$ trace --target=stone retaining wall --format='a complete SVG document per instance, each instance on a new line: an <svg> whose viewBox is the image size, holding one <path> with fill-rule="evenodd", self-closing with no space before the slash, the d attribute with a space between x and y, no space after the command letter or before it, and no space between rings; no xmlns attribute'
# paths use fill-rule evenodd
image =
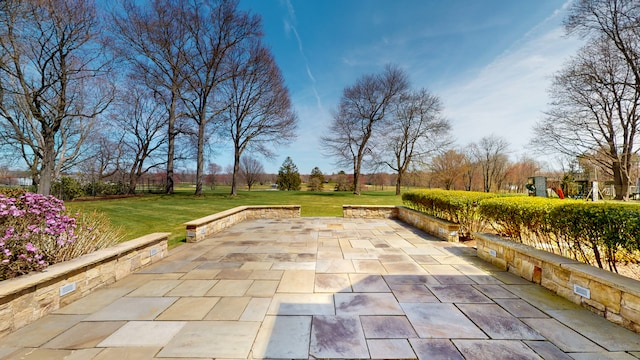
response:
<svg viewBox="0 0 640 360"><path fill-rule="evenodd" d="M397 218L402 221L448 242L459 242L459 232L460 226L441 219L424 214L418 211L403 207L397 207L398 211Z"/></svg>
<svg viewBox="0 0 640 360"><path fill-rule="evenodd" d="M458 234L459 228L459 224L454 224L444 220L424 214L420 212L401 206L358 205L343 205L343 217L348 218L395 218L412 226L422 230L443 240L451 242L458 242L459 238Z"/></svg>
<svg viewBox="0 0 640 360"><path fill-rule="evenodd" d="M250 219L269 218L293 218L300 217L300 205L285 205L281 206L243 206L237 207L185 223L186 229L186 241L191 243L200 241L213 235L229 227L242 221Z"/></svg>
<svg viewBox="0 0 640 360"><path fill-rule="evenodd" d="M398 210L397 206L387 206L365 205L343 205L343 217L348 218L397 218Z"/></svg>
<svg viewBox="0 0 640 360"><path fill-rule="evenodd" d="M612 322L623 326L640 334L640 281L617 274L586 264L490 234L475 234L477 249L477 255L482 259L532 282L539 284L553 292L606 318Z"/></svg>
<svg viewBox="0 0 640 360"><path fill-rule="evenodd" d="M8 280L0 281L0 338L88 294L94 290L112 283L138 270L167 256L168 252L167 246L169 233L152 233L136 239L121 243L113 247L100 250L69 261L52 265L48 267L42 272L35 273Z"/></svg>

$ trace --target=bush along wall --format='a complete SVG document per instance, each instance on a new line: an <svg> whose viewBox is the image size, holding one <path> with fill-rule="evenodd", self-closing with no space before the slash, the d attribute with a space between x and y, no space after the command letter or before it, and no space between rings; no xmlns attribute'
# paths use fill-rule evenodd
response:
<svg viewBox="0 0 640 360"><path fill-rule="evenodd" d="M444 220L460 225L460 232L463 237L471 238L474 232L481 232L485 230L487 224L484 219L480 216L478 206L482 200L501 196L502 195L492 193L430 189L407 192L402 195L403 203L407 207Z"/></svg>
<svg viewBox="0 0 640 360"><path fill-rule="evenodd" d="M113 229L104 215L99 213L68 214L62 201L54 197L19 191L0 193L0 281L26 274L30 272L44 270L48 265L72 259L113 245L121 241L122 237L119 229Z"/></svg>
<svg viewBox="0 0 640 360"><path fill-rule="evenodd" d="M465 233L492 230L502 237L612 271L617 272L617 264L628 262L638 262L640 253L640 205L632 204L597 202L597 203L574 200L520 196L503 196L495 194L439 190L422 190L403 194L403 200L406 206L430 215L461 225Z"/></svg>
<svg viewBox="0 0 640 360"><path fill-rule="evenodd" d="M590 202L530 197L507 197L482 200L479 206L479 213L493 228L501 236L544 250L616 272L616 264L622 261L638 261L637 252L640 248L640 206L632 204L608 203L600 202L596 203Z"/></svg>

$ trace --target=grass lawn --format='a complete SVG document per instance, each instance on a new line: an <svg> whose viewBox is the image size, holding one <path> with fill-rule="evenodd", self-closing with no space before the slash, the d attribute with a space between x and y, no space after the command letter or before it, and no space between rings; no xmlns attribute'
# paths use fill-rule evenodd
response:
<svg viewBox="0 0 640 360"><path fill-rule="evenodd" d="M301 205L301 215L306 217L325 216L342 216L342 205L402 205L401 196L395 196L395 192L391 187L389 191L367 191L358 196L348 192L317 192L299 191L289 192L268 190L240 191L237 197L230 197L230 187L219 187L215 190L207 190L202 198L193 196L194 188L177 188L174 195L157 195L147 194L128 198L104 200L66 202L65 205L69 211L101 211L109 217L113 225L123 229L126 239L132 239L153 232L170 232L169 243L171 247L185 240L185 227L183 223L238 206L251 205Z"/></svg>

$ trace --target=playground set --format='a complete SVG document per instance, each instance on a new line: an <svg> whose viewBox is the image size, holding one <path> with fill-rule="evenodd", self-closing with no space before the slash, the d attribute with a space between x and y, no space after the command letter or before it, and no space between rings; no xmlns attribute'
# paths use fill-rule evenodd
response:
<svg viewBox="0 0 640 360"><path fill-rule="evenodd" d="M561 199L568 197L576 199L583 199L595 201L602 199L615 197L615 190L613 185L606 184L601 188L599 181L585 179L575 180L568 184L565 184L564 188L561 180L557 178L550 178L542 176L529 177L526 187L530 196L549 197L557 197ZM640 183L640 179L637 179L637 186L631 186L630 193L630 198L635 199L639 197Z"/></svg>

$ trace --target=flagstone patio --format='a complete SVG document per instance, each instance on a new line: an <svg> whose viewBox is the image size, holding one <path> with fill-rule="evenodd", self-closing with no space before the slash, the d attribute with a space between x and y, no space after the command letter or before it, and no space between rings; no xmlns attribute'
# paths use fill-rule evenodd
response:
<svg viewBox="0 0 640 360"><path fill-rule="evenodd" d="M484 262L475 256L475 250L460 244L444 242L398 221L386 219L317 218L251 220L240 223L209 239L179 246L164 260L97 291L5 337L0 339L0 359L359 359L640 359L640 335L618 326L533 284Z"/></svg>

